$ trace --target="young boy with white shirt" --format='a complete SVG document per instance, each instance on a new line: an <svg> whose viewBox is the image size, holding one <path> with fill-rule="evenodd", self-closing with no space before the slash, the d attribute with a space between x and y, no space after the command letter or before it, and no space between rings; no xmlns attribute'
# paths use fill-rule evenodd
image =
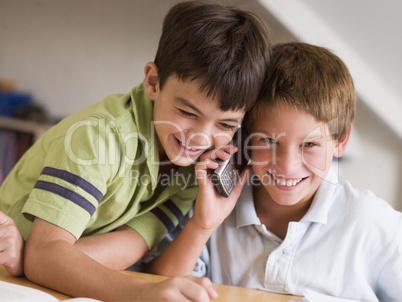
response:
<svg viewBox="0 0 402 302"><path fill-rule="evenodd" d="M199 233L211 235L205 247L198 246L201 257L184 252L186 239L189 246L196 244L200 235L186 238L187 233L182 232L159 258L149 265L154 272L171 275L191 273L210 277L213 282L290 294L301 295L308 289L328 295L362 301L400 301L402 293L402 214L367 190L355 190L349 182L339 181L331 168L333 157L342 157L349 139L355 114L356 97L353 81L346 66L336 55L324 48L303 43L285 43L275 45L273 49L273 61L270 66L264 88L264 96L247 116L245 125L251 134L249 138L252 176L245 186L233 211L221 212L221 216L213 222L205 213L205 208L196 205L192 219L208 221ZM171 257L175 253L186 259L179 262L166 262L166 257ZM218 228L219 220L225 215L230 215ZM206 180L202 185L211 188L211 183ZM204 168L213 167L207 163Z"/></svg>

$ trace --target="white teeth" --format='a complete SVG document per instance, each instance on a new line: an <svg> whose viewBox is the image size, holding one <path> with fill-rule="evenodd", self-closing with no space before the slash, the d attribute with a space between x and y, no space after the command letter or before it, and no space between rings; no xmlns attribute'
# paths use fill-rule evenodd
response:
<svg viewBox="0 0 402 302"><path fill-rule="evenodd" d="M289 187L297 185L302 179L292 180L281 179L277 179L275 175L272 175L275 181L276 182L281 186L285 186Z"/></svg>
<svg viewBox="0 0 402 302"><path fill-rule="evenodd" d="M200 150L198 148L190 147L191 146L187 146L183 145L180 141L181 146L186 149L188 150L195 151Z"/></svg>

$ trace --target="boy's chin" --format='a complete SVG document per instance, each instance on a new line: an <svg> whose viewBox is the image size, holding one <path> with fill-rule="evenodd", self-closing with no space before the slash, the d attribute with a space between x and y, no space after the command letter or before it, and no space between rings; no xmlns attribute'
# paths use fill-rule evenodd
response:
<svg viewBox="0 0 402 302"><path fill-rule="evenodd" d="M178 157L180 158L176 158L170 161L176 166L185 167L190 166L196 163L197 159L195 159L187 157Z"/></svg>

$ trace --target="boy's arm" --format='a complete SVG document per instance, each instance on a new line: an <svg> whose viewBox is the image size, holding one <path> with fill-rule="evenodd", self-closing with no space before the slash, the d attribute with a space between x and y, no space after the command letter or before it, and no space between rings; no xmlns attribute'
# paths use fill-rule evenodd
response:
<svg viewBox="0 0 402 302"><path fill-rule="evenodd" d="M140 234L133 229L127 226L121 226L121 227L112 232L86 237L79 238L74 244L77 248L98 262L111 269L118 270L123 270L137 262L148 250L146 243ZM140 249L137 242L144 242L145 244L144 248Z"/></svg>
<svg viewBox="0 0 402 302"><path fill-rule="evenodd" d="M141 250L136 248L135 243L142 238L135 230L125 226L123 226L113 232L89 237L81 238L75 242L75 246L95 260L111 269L120 270L125 269L141 258L143 254ZM0 211L0 265L4 265L5 269L12 275L16 276L20 276L24 275L23 264L23 253L25 243L17 227L12 219Z"/></svg>
<svg viewBox="0 0 402 302"><path fill-rule="evenodd" d="M137 248L137 240L141 241L142 237L135 231L131 227L123 226L113 232L87 237L81 238L75 242L75 246L93 259L111 269L122 270L130 266L140 259L143 255L143 251ZM2 212L0 210L0 265L4 265L5 269L12 275L17 276L24 276L23 263L24 248L25 242L13 220Z"/></svg>
<svg viewBox="0 0 402 302"><path fill-rule="evenodd" d="M26 276L32 281L64 293L74 296L83 296L95 298L102 300L169 300L173 301L184 300L190 301L198 300L200 296L202 301L206 301L216 296L210 281L205 278L201 279L177 278L168 280L158 283L147 281L129 276L105 267L84 253L75 246L76 239L69 232L36 217L26 243L24 265ZM135 241L135 250L145 251L148 247L143 239Z"/></svg>
<svg viewBox="0 0 402 302"><path fill-rule="evenodd" d="M16 276L20 276L24 274L23 267L23 259L24 241L20 233L13 220L2 212L0 210L0 265L4 265L5 269L12 275Z"/></svg>
<svg viewBox="0 0 402 302"><path fill-rule="evenodd" d="M250 167L247 167L242 173L240 180L231 194L228 198L223 197L216 193L208 175L207 170L216 168L217 164L208 158L210 155L206 153L202 158L205 159L196 165L196 171L199 187L198 193L195 205L195 210L194 214L186 224L180 233L166 249L166 250L148 265L147 270L152 273L170 276L183 276L191 274L195 264L209 238L233 209L241 192L242 188L246 182L251 172ZM224 159L226 155L221 154L219 158Z"/></svg>

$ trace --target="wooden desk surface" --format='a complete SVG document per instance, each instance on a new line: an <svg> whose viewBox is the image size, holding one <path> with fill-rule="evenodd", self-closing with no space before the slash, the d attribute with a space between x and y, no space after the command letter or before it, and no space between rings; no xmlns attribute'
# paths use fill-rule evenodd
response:
<svg viewBox="0 0 402 302"><path fill-rule="evenodd" d="M278 294L257 290L231 286L214 284L214 287L218 293L219 297L212 302L222 302L226 301L235 302L246 302L250 301L255 302L302 302L302 297ZM50 294L62 301L71 298L68 296L33 283L23 277L14 277L8 274L3 265L0 265L0 280L41 290ZM135 272L123 271L122 273L134 276L140 278L156 282L164 280L166 277Z"/></svg>

